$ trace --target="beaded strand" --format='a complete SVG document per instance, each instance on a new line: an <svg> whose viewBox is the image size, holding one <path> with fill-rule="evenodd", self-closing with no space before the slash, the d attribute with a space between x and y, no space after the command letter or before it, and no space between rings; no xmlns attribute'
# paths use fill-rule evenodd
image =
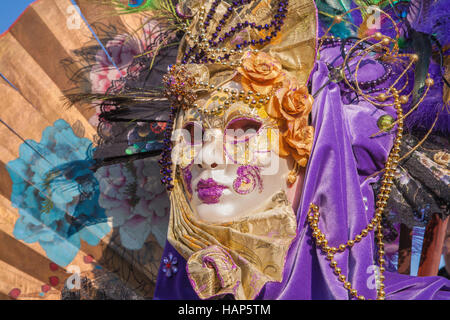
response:
<svg viewBox="0 0 450 320"><path fill-rule="evenodd" d="M182 60L182 64L191 63L214 63L218 60L228 60L232 54L243 53L239 51L251 45L262 45L270 42L273 38L277 36L277 32L280 31L287 13L288 0L280 0L278 6L277 12L274 16L270 24L260 25L246 21L243 23L238 23L222 36L217 33L220 32L226 21L233 13L234 9L249 3L249 0L244 0L234 1L223 16L210 39L206 38L207 27L210 25L210 21L213 17L220 0L216 0L211 6L210 11L206 15L205 7L201 7L200 11L199 24L202 32L196 38L188 29L187 25L184 26L187 36L194 42L194 46L190 47L185 54ZM254 39L249 41L245 40L236 45L234 49L223 48L225 55L213 59L208 57L206 53L207 49L213 49L236 33L249 27L258 31L265 30L269 31L273 29L270 34L257 40ZM200 48L199 52L194 54L194 50ZM219 37L217 41L214 40Z"/></svg>
<svg viewBox="0 0 450 320"><path fill-rule="evenodd" d="M232 104L237 101L242 101L248 105L252 108L259 108L267 104L271 100L270 95L263 95L257 92L231 89L219 87L215 88L215 86L210 84L206 82L201 82L197 85L201 88L214 90L218 92L222 92L228 95L228 98L224 102L224 103L210 110L203 109L197 104L193 104L192 107L200 110L203 114L208 115L214 115L219 114L226 109Z"/></svg>
<svg viewBox="0 0 450 320"><path fill-rule="evenodd" d="M312 235L316 242L323 252L327 254L327 259L330 260L330 267L334 269L334 273L337 275L338 279L349 292L352 297L361 300L367 299L363 295L359 295L358 292L348 280L346 276L342 274L342 270L338 265L335 259L335 254L344 252L347 248L349 249L369 234L375 227L377 231L376 237L377 239L378 251L379 279L380 281L377 290L377 300L385 300L384 281L385 277L383 274L385 270L384 265L385 261L384 257L383 228L381 224L384 211L391 192L391 187L393 183L394 173L397 168L399 161L400 145L403 134L403 114L398 92L395 88L391 89L395 101L394 105L397 112L398 121L397 134L394 143L386 163L386 171L383 176L380 191L377 197L375 215L364 229L352 239L335 247L330 247L328 240L325 235L318 226L320 216L319 207L311 202L307 216L308 224L312 230Z"/></svg>

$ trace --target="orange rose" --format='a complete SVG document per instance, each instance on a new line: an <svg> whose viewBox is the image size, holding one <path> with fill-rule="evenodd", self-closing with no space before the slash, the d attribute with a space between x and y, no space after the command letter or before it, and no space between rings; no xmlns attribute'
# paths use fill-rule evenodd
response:
<svg viewBox="0 0 450 320"><path fill-rule="evenodd" d="M276 90L274 95L269 102L266 108L267 113L272 117L278 119L284 119L291 121L298 117L307 115L311 112L313 99L305 86L300 86L295 78L287 76L283 82L282 87Z"/></svg>
<svg viewBox="0 0 450 320"><path fill-rule="evenodd" d="M265 95L269 94L277 83L281 83L284 78L284 74L280 62L268 54L263 52L256 53L247 53L247 56L243 59L242 64L237 70L242 77L241 82L244 89L248 91L254 91Z"/></svg>
<svg viewBox="0 0 450 320"><path fill-rule="evenodd" d="M307 116L311 112L312 106L312 97L310 96L306 87L302 86L294 89L289 90L282 99L282 107L280 111L286 119L290 120L299 116Z"/></svg>
<svg viewBox="0 0 450 320"><path fill-rule="evenodd" d="M282 87L276 90L275 93L267 105L266 110L269 116L278 120L280 124L281 135L280 148L280 156L292 155L297 162L302 167L306 166L311 150L314 131L313 127L308 126L308 116L311 111L313 99L305 86L300 86L295 78L291 77L286 77L283 82Z"/></svg>

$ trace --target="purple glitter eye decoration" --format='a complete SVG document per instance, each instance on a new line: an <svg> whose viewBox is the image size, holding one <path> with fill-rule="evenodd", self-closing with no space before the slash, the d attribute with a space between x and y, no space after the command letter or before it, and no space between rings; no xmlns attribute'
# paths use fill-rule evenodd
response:
<svg viewBox="0 0 450 320"><path fill-rule="evenodd" d="M196 189L198 197L203 203L208 204L214 204L219 202L221 195L222 197L223 190L227 188L227 187L219 184L211 178L206 179L208 180L201 179L198 183Z"/></svg>
<svg viewBox="0 0 450 320"><path fill-rule="evenodd" d="M191 195L193 193L192 188L192 174L190 168L191 170L191 165L188 166L182 169L183 177L187 190Z"/></svg>
<svg viewBox="0 0 450 320"><path fill-rule="evenodd" d="M263 189L262 181L260 175L260 168L255 166L246 165L244 166L240 166L237 170L237 177L233 183L233 189L239 194L244 195L250 193L258 186L258 192L261 193Z"/></svg>

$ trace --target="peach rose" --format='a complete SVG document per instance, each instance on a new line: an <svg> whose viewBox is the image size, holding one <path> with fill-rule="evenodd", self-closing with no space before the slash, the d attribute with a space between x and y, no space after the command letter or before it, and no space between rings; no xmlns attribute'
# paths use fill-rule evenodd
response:
<svg viewBox="0 0 450 320"><path fill-rule="evenodd" d="M312 126L308 126L307 117L303 117L293 121L289 121L287 125L288 129L284 131L282 135L288 148L288 149L292 149L291 154L295 160L301 167L305 167L307 163L311 151L314 134L314 130Z"/></svg>
<svg viewBox="0 0 450 320"><path fill-rule="evenodd" d="M247 53L247 56L243 59L242 64L237 70L242 77L241 82L244 89L248 91L254 91L265 95L270 94L275 85L283 82L285 76L282 70L280 62L267 53L261 52L256 53Z"/></svg>
<svg viewBox="0 0 450 320"><path fill-rule="evenodd" d="M311 112L313 99L305 86L300 86L296 79L293 77L286 77L281 88L277 89L268 104L266 108L267 113L272 117L278 119L284 119L291 121L301 116L306 116Z"/></svg>
<svg viewBox="0 0 450 320"><path fill-rule="evenodd" d="M305 86L300 86L295 77L285 77L281 88L277 89L266 107L267 115L279 120L281 131L280 152L280 156L292 155L299 165L303 167L306 166L311 150L314 131L313 127L308 126L308 116L312 109L312 105L313 99Z"/></svg>

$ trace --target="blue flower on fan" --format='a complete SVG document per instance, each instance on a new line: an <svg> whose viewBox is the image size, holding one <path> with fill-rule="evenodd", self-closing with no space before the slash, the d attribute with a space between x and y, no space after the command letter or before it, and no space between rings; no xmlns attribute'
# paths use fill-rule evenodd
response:
<svg viewBox="0 0 450 320"><path fill-rule="evenodd" d="M16 222L14 230L14 237L27 243L38 242L45 251L49 259L61 266L66 266L71 262L79 251L82 239L90 245L96 245L111 229L103 209L98 204L99 190L98 183L90 169L93 164L92 160L85 160L92 146L90 139L77 137L68 123L60 119L51 126L45 129L40 143L28 140L20 146L18 159L9 162L7 168L13 182L11 198L12 205L18 209L20 216Z"/></svg>
<svg viewBox="0 0 450 320"><path fill-rule="evenodd" d="M178 269L177 264L177 258L172 255L174 254L170 253L169 252L168 257L164 257L163 260L162 270L165 274L167 277L171 277L173 274L177 273Z"/></svg>

